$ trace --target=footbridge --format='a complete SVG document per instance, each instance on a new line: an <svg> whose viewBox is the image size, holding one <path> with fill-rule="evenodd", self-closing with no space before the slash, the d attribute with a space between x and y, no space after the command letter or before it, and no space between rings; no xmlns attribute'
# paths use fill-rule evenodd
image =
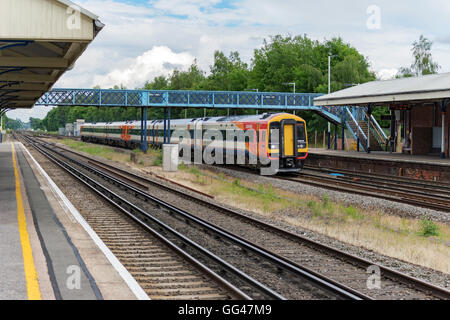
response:
<svg viewBox="0 0 450 320"><path fill-rule="evenodd" d="M372 116L370 128L365 133L361 124L363 120L364 110L358 110L345 107L314 106L314 99L323 94L305 93L252 92L220 91L193 91L149 90L123 90L101 89L54 89L44 94L35 105L46 106L85 106L108 107L130 107L141 108L141 126L146 129L147 114L148 108L164 108L166 116L164 120L165 126L167 120L167 131L170 132L170 108L198 108L221 109L258 109L286 111L313 111L337 126L339 125L347 128L358 142L357 144L364 150L364 139L370 131L382 131L378 124ZM141 140L145 145L146 135L144 131Z"/></svg>

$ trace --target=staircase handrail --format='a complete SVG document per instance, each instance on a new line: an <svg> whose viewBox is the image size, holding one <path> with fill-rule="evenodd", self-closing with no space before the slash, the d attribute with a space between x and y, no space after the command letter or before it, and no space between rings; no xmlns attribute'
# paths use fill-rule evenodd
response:
<svg viewBox="0 0 450 320"><path fill-rule="evenodd" d="M350 116L352 120L355 124L358 129L366 141L367 141L367 137L362 129L359 125L359 124L353 116L349 109L347 107L345 108L347 112Z"/></svg>
<svg viewBox="0 0 450 320"><path fill-rule="evenodd" d="M374 124L374 121L378 126L378 123L373 116L374 115L371 115L370 120L371 120L370 123L372 125L373 129L372 131L376 132L376 134L375 136L380 144L386 144L387 142L387 138L384 134L380 127L380 129L383 133L382 135L380 132ZM363 109L364 116L365 114L366 119L370 119L369 118L366 112Z"/></svg>
<svg viewBox="0 0 450 320"><path fill-rule="evenodd" d="M376 126L384 139L385 142L386 140L387 142L388 138L383 130L372 114L371 117L371 118L373 122L371 123L375 123Z"/></svg>

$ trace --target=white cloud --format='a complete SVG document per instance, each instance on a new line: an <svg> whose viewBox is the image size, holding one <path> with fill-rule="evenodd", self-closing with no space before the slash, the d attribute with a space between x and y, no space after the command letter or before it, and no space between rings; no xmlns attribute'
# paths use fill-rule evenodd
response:
<svg viewBox="0 0 450 320"><path fill-rule="evenodd" d="M10 111L6 114L9 118L14 119L19 119L24 122L28 122L30 117L36 118L43 119L46 115L53 107L50 107L38 106L31 109L19 109Z"/></svg>
<svg viewBox="0 0 450 320"><path fill-rule="evenodd" d="M196 57L202 70L208 71L213 61L214 50L221 50L227 54L231 51L238 51L245 62L250 63L254 49L260 47L263 39L276 34L290 35L305 34L318 40L340 36L370 60L372 70L384 77L388 77L401 67L410 65L412 61L410 49L412 43L422 34L434 41L433 56L442 66L441 73L450 71L450 45L447 22L450 11L450 1L446 0L377 0L348 0L344 2L324 0L307 1L303 0L235 0L232 6L222 7L219 0L149 0L148 4L132 5L130 1L114 0L75 0L78 4L97 14L106 26L78 61L74 69L63 76L57 83L57 87L92 87L98 84L107 87L122 83L130 88L142 86L145 82L160 74L167 74L170 68L165 68L161 55L155 55L155 48L166 47L168 57L174 61L189 61L184 64L177 62L185 68ZM368 30L366 24L368 17L365 9L374 3L381 8L381 30Z"/></svg>
<svg viewBox="0 0 450 320"><path fill-rule="evenodd" d="M395 78L399 70L397 69L382 69L376 73L378 79L383 80L389 80Z"/></svg>
<svg viewBox="0 0 450 320"><path fill-rule="evenodd" d="M134 59L127 68L119 69L115 69L107 74L94 77L94 84L104 88L110 88L116 85L123 85L128 88L132 88L141 87L148 80L161 75L166 76L175 69L182 70L186 70L194 62L194 57L190 54L186 52L178 53L174 53L170 48L163 46L155 47Z"/></svg>

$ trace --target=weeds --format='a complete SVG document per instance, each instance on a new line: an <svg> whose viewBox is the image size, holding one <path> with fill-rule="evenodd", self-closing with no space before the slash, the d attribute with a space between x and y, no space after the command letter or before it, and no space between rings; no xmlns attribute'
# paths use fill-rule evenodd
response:
<svg viewBox="0 0 450 320"><path fill-rule="evenodd" d="M423 218L425 219L422 219L420 227L419 234L420 235L424 237L436 236L436 237L440 236L440 231L439 226L437 226L433 221Z"/></svg>

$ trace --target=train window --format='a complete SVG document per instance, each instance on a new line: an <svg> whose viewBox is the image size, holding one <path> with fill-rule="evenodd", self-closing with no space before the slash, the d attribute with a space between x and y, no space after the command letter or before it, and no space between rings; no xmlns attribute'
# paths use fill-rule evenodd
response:
<svg viewBox="0 0 450 320"><path fill-rule="evenodd" d="M301 122L297 122L297 135L298 147L299 149L303 149L306 148L307 145L306 140L306 134L305 123Z"/></svg>
<svg viewBox="0 0 450 320"><path fill-rule="evenodd" d="M279 147L279 139L280 127L280 123L278 122L274 122L270 124L269 131L269 148L272 149L278 149Z"/></svg>

